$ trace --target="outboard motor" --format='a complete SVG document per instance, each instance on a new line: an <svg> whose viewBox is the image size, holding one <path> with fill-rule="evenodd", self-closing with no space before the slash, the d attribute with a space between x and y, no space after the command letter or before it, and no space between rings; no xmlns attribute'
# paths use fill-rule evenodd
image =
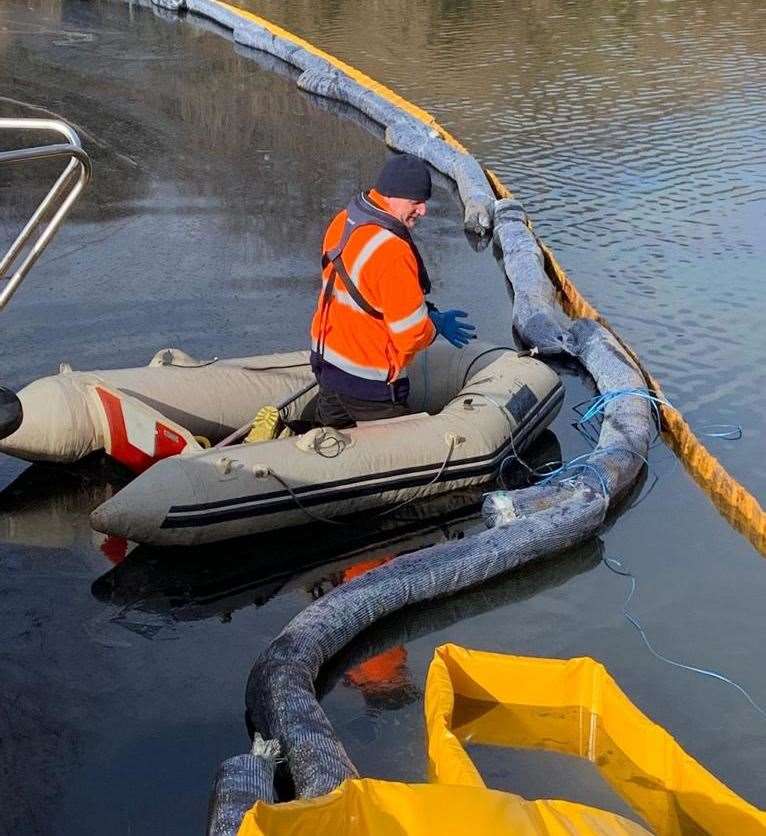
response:
<svg viewBox="0 0 766 836"><path fill-rule="evenodd" d="M9 389L0 386L0 439L4 438L12 434L20 427L23 417L23 411L21 402L15 393Z"/></svg>

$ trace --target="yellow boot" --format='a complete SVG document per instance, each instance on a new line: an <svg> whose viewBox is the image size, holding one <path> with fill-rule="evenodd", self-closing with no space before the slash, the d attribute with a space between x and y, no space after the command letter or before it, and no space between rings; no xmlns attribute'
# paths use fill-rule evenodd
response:
<svg viewBox="0 0 766 836"><path fill-rule="evenodd" d="M243 443L258 443L264 441L271 440L277 437L280 427L280 415L276 406L268 405L260 409L253 420L250 430Z"/></svg>

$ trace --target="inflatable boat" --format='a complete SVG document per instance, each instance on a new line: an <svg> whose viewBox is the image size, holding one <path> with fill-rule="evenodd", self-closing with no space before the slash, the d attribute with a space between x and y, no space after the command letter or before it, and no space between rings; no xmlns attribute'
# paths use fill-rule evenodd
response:
<svg viewBox="0 0 766 836"><path fill-rule="evenodd" d="M72 462L101 449L141 475L93 511L90 522L97 531L152 545L193 545L253 534L304 523L371 511L369 521L392 510L373 511L492 480L505 458L524 449L555 417L565 396L558 376L543 363L502 347L477 344L459 351L440 341L418 356L409 370L412 414L395 419L370 422L342 431L317 426L297 435L256 443L214 447L264 406L278 404L313 381L307 351L225 360L197 361L175 348L158 352L147 367L77 373L65 366L57 375L36 380L20 392L24 418L17 431L0 442L1 452L31 460ZM281 413L286 424L311 421L316 394L309 390L291 403Z"/></svg>

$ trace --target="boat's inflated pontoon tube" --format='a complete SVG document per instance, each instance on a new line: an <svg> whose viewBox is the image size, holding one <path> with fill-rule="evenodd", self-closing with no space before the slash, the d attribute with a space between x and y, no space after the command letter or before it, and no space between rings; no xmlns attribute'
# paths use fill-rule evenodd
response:
<svg viewBox="0 0 766 836"><path fill-rule="evenodd" d="M198 439L203 437L214 444L253 417L260 406L278 403L314 379L308 361L308 351L221 360L196 360L177 348L158 351L146 367L75 372L62 362L60 374L37 379L18 392L24 411L24 420L16 432L0 442L0 452L32 461L74 462L102 449L135 472L141 472L157 460L182 451L193 452L203 449ZM292 414L307 403L308 395L294 404Z"/></svg>
<svg viewBox="0 0 766 836"><path fill-rule="evenodd" d="M266 405L279 403L314 379L305 352L246 358L208 364L196 363L177 352L159 352L148 368L65 373L35 381L20 393L26 421L0 448L26 458L71 461L102 448L143 474L92 513L92 524L98 531L156 545L184 545L211 542L309 522L315 517L346 515L479 484L494 478L503 460L522 450L553 420L563 401L563 388L556 374L541 362L506 349L478 343L459 351L440 341L418 356L409 372L413 414L392 420L369 422L342 432L318 426L299 436L205 450L194 436L217 442ZM314 394L310 391L283 410L287 422L311 417Z"/></svg>

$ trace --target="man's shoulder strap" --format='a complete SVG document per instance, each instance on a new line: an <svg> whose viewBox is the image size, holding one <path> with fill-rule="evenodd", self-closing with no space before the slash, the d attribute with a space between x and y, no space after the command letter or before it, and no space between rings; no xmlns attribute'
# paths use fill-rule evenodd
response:
<svg viewBox="0 0 766 836"><path fill-rule="evenodd" d="M391 232L408 243L412 244L411 236L407 227L400 221L374 204L365 193L357 193L347 207L348 223L359 225L372 224L379 226Z"/></svg>
<svg viewBox="0 0 766 836"><path fill-rule="evenodd" d="M346 208L346 218L341 237L336 246L323 253L323 267L343 252L351 235L359 229L366 226L373 226L385 229L412 244L406 226L387 213L375 206L363 193L358 193L350 202Z"/></svg>
<svg viewBox="0 0 766 836"><path fill-rule="evenodd" d="M336 263L340 258L346 246L351 235L359 228L371 225L386 229L408 244L417 262L419 282L424 294L428 294L432 288L429 277L421 256L411 237L408 228L390 214L375 206L364 193L357 193L346 208L347 216L341 238L337 245L324 253L322 257L322 266L323 270L330 262ZM345 283L345 276L341 275Z"/></svg>
<svg viewBox="0 0 766 836"><path fill-rule="evenodd" d="M364 297L354 283L347 271L339 253L331 262L333 265L333 270L325 288L324 299L324 303L329 303L331 297L333 292L335 279L336 275L340 275L347 291L359 308L374 318L380 320L384 319L383 314L369 303ZM323 266L326 266L325 260L326 254L323 258Z"/></svg>

